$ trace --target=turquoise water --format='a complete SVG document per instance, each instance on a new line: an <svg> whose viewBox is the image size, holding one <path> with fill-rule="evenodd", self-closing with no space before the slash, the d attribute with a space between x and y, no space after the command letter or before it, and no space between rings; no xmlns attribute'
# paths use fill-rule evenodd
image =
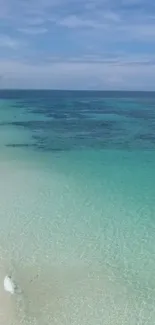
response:
<svg viewBox="0 0 155 325"><path fill-rule="evenodd" d="M155 93L109 93L30 91L0 91L0 102L0 172L1 176L0 189L0 256L1 260L0 273L2 284L4 275L10 272L21 289L22 294L9 297L0 286L0 321L4 324L64 324L80 324L133 325L154 324L155 314L154 302L155 298L154 270L155 266L155 208L154 204L155 184L154 164L155 158L154 126L155 122Z"/></svg>

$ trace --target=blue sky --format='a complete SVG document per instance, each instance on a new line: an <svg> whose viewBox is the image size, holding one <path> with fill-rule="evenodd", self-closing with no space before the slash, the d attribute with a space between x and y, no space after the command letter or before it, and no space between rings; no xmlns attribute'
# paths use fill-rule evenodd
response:
<svg viewBox="0 0 155 325"><path fill-rule="evenodd" d="M0 0L0 88L43 88L66 89L105 89L154 90L155 82L155 0L55 0Z"/></svg>

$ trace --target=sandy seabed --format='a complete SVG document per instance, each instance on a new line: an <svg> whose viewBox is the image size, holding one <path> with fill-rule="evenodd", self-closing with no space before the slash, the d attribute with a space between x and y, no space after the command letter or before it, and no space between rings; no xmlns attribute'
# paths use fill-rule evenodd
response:
<svg viewBox="0 0 155 325"><path fill-rule="evenodd" d="M72 235L75 242L74 259L69 252L74 245L74 241L64 247L69 232L73 231L71 216L62 226L57 211L62 213L67 206L71 202L73 210L77 199L65 198L66 206L63 203L63 176L53 176L48 185L49 176L48 172L42 175L33 169L25 169L25 165L20 166L3 162L0 166L0 211L0 219L1 223L0 232L0 325L87 325L152 325L155 318L155 311L153 303L153 297L147 296L145 292L136 290L133 285L120 275L119 270L94 258L91 250L94 245L90 245L91 238L82 233L83 226L77 226L77 230L81 235L81 246L76 245L76 233ZM22 292L11 295L4 291L3 283L5 275L10 273ZM48 221L48 228L44 227L42 216L48 214L52 206L53 219ZM90 254L88 258L80 258L85 247L90 248ZM53 231L50 242L48 238L44 245L46 230L49 237L48 230L50 226ZM68 254L67 259L58 258ZM60 196L59 208L58 204L58 192ZM82 250L76 254L76 249Z"/></svg>

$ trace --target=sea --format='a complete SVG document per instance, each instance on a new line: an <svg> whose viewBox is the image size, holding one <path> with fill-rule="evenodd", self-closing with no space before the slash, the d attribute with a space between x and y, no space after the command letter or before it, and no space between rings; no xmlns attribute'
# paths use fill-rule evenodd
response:
<svg viewBox="0 0 155 325"><path fill-rule="evenodd" d="M50 90L0 90L0 325L155 325L155 92L68 91ZM5 292L3 282L6 275L11 276L17 287L13 295Z"/></svg>

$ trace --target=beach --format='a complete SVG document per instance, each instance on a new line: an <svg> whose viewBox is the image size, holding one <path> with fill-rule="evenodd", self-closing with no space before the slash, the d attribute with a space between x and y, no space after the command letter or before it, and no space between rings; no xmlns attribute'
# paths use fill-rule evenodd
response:
<svg viewBox="0 0 155 325"><path fill-rule="evenodd" d="M155 317L154 301L155 297L154 272L155 262L154 263L155 246L154 231L155 227L154 216L155 211L154 204L154 161L155 157L151 142L148 150L140 144L136 144L138 148L131 148L133 128L128 136L131 140L130 149L117 147L115 142L115 148L101 148L101 134L94 135L93 144L90 148L90 125L85 128L85 136L83 126L80 134L84 137L83 142L73 139L74 123L71 137L63 127L63 136L59 138L62 131L56 117L56 124L48 125L54 120L43 113L34 113L35 109L25 96L25 107L15 101L14 105L6 100L10 114L1 113L1 132L0 181L0 315L0 324L6 325L31 324L44 325L48 324L71 325L99 324L114 325L152 325ZM13 278L20 288L20 292L11 296L3 290L3 282L6 274L11 274ZM115 141L115 130L111 143ZM64 125L61 117L61 127ZM22 113L22 119L18 112Z"/></svg>

